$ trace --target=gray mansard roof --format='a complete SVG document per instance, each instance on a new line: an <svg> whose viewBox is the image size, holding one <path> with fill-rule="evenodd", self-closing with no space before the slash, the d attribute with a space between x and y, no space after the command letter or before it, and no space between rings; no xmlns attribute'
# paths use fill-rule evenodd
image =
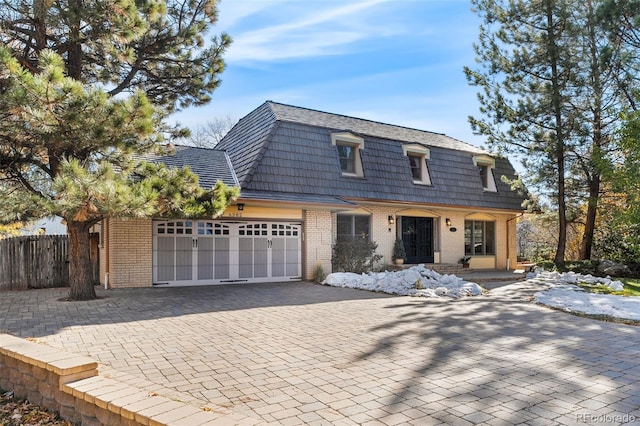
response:
<svg viewBox="0 0 640 426"><path fill-rule="evenodd" d="M173 155L163 156L151 156L149 160L161 162L170 167L181 168L179 167L189 166L193 172L197 174L199 178L199 185L205 189L211 189L219 179L228 186L240 186L232 166L230 159L226 152L220 150L216 150L186 146L175 146L175 151Z"/></svg>
<svg viewBox="0 0 640 426"><path fill-rule="evenodd" d="M268 101L239 121L214 150L181 146L176 147L175 155L154 159L176 167L188 165L200 178L203 188L211 188L219 178L228 185L241 186L241 198L349 208L359 201L394 202L514 210L522 210L523 197L510 189L509 185L502 181L502 177L515 178L515 172L507 159L495 157L494 179L497 192L484 191L478 170L473 161L475 155L489 155L486 151L445 135L276 103ZM364 148L360 151L364 177L342 176L337 149L331 142L331 133L347 132L364 139ZM429 149L430 156L427 162L432 185L414 184L407 158L402 147L408 144L419 144Z"/></svg>
<svg viewBox="0 0 640 426"><path fill-rule="evenodd" d="M494 178L498 192L483 191L478 169L473 163L474 155L489 154L481 149L445 135L351 117L281 104L268 101L239 121L217 146L216 150L223 150L228 154L242 190L241 198L307 201L311 203L334 200L333 204L359 200L432 204L469 207L521 210L522 196L513 192L501 177L514 178L515 172L507 159L495 157ZM331 132L349 132L364 139L364 148L361 152L364 177L342 176L336 147L331 142ZM420 144L430 149L428 165L432 185L426 186L413 183L408 161L401 148L407 144Z"/></svg>

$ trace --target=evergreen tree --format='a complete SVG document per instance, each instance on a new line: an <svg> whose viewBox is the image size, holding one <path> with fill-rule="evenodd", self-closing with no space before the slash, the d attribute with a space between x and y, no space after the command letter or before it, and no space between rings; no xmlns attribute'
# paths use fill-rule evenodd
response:
<svg viewBox="0 0 640 426"><path fill-rule="evenodd" d="M566 246L566 162L565 158L569 143L568 133L574 124L574 117L563 108L569 102L566 97L575 63L573 57L560 53L572 49L572 34L575 30L571 24L569 11L564 3L551 0L515 1L472 0L475 10L484 19L480 29L479 42L474 46L481 69L477 70L465 68L468 81L482 90L478 95L484 119L469 118L475 132L486 136L491 147L496 150L514 152L522 156L525 169L539 171L531 183L551 190L558 207L558 237L555 260L559 264L563 264Z"/></svg>
<svg viewBox="0 0 640 426"><path fill-rule="evenodd" d="M580 119L580 126L573 136L575 140L574 148L569 154L574 186L574 197L584 204L584 224L579 253L581 259L590 260L600 200L605 194L607 187L602 184L603 173L609 168L615 146L615 135L621 125L620 115L629 105L626 91L633 86L633 74L629 71L637 61L637 56L631 50L607 37L607 25L597 13L602 4L598 1L588 0L579 5L578 12L573 13L579 28L584 29L579 35L580 41L575 56L579 58L572 104L567 107L577 109Z"/></svg>
<svg viewBox="0 0 640 426"><path fill-rule="evenodd" d="M471 118L471 123L479 133L489 136L490 146L522 155L524 166L529 172L529 182L551 196L558 208L559 236L554 262L562 264L565 258L567 218L575 211L584 211L583 233L579 253L583 259L590 259L599 201L602 194L602 173L610 165L614 136L619 127L618 116L629 104L626 92L633 84L634 73L630 72L637 63L637 56L632 50L614 42L607 35L607 26L602 17L602 2L593 0L579 1L574 0L502 1L477 0L473 2L484 21L476 50L482 69L477 71L466 69L470 83L483 89L480 96L482 119Z"/></svg>
<svg viewBox="0 0 640 426"><path fill-rule="evenodd" d="M163 121L169 113L188 106L206 104L220 81L218 77L224 66L221 55L231 41L227 35L216 36L206 45L203 36L216 21L216 0L143 1L139 0L0 0L0 197L5 201L0 209L0 221L9 222L56 214L65 219L70 240L70 299L95 299L89 254L89 228L106 217L200 217L220 214L237 191L219 183L208 192L200 188L196 176L187 169L171 169L139 160L147 154L161 149L162 136L179 130L164 125Z"/></svg>

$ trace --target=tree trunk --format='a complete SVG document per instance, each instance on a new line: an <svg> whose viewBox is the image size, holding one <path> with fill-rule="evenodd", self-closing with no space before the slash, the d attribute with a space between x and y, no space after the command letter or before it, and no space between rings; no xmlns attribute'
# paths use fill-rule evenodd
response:
<svg viewBox="0 0 640 426"><path fill-rule="evenodd" d="M548 0L546 3L548 45L551 69L552 97L552 103L553 113L555 120L555 152L558 182L557 183L558 223L558 241L554 261L555 265L564 265L564 259L566 248L566 236L567 232L566 209L565 178L565 139L563 127L563 117L561 97L559 62L559 56L555 30L555 23L553 7L554 1Z"/></svg>
<svg viewBox="0 0 640 426"><path fill-rule="evenodd" d="M45 0L34 0L34 23L35 31L34 38L36 44L35 49L38 54L43 51L46 47L46 38L47 32L45 21L47 10Z"/></svg>
<svg viewBox="0 0 640 426"><path fill-rule="evenodd" d="M70 16L71 14L69 25L69 42L70 46L67 55L67 70L68 76L78 81L82 80L82 44L80 34L82 9L83 5L81 0L70 0L69 2Z"/></svg>
<svg viewBox="0 0 640 426"><path fill-rule="evenodd" d="M595 173L589 183L589 196L586 215L585 227L580 247L580 258L583 260L590 260L591 256L596 222L598 205L600 193L600 178L599 174Z"/></svg>
<svg viewBox="0 0 640 426"><path fill-rule="evenodd" d="M562 153L558 152L559 157L557 161L559 177L557 198L558 206L558 241L554 259L554 263L559 266L564 265L565 261L566 241L567 230L566 209L565 183L564 180L564 152L562 148ZM561 150L559 147L557 151Z"/></svg>
<svg viewBox="0 0 640 426"><path fill-rule="evenodd" d="M606 145L606 138L603 131L605 127L602 117L605 108L603 104L603 95L604 91L601 79L601 54L598 44L598 38L595 31L596 19L592 1L588 0L586 4L588 11L590 62L590 81L593 88L592 107L593 114L591 152L589 164L592 170L586 172L588 183L588 195L585 227L579 250L580 260L590 260L591 256L600 194L601 174L599 170L603 160L602 147Z"/></svg>
<svg viewBox="0 0 640 426"><path fill-rule="evenodd" d="M69 260L70 258L69 283L70 287L69 294L69 298L73 300L91 300L96 298L93 277L93 268L90 253L90 234L89 230L90 226L87 222L82 222L67 220L67 231L69 235Z"/></svg>

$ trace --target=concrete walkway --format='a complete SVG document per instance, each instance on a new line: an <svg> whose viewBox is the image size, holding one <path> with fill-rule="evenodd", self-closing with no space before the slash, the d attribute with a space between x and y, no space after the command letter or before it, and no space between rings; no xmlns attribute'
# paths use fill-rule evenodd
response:
<svg viewBox="0 0 640 426"><path fill-rule="evenodd" d="M102 375L219 413L220 424L360 424L383 425L410 424L487 424L491 425L536 424L640 424L640 328L577 317L531 304L529 300L535 289L524 283L499 286L488 295L449 301L402 297L299 283L173 288L98 290L102 299L89 302L60 302L67 289L36 290L0 293L0 330L99 360Z"/></svg>

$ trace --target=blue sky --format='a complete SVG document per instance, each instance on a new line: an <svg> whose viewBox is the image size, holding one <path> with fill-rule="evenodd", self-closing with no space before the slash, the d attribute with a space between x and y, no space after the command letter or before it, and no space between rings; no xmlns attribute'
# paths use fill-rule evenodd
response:
<svg viewBox="0 0 640 426"><path fill-rule="evenodd" d="M468 115L479 115L475 88L468 85L463 73L463 66L475 66L472 44L477 38L479 18L471 12L469 0L222 0L219 7L219 21L215 28L216 32L226 31L234 40L225 57L227 67L222 76L222 86L213 93L213 101L205 107L192 108L177 114L173 119L191 128L215 118L239 119L267 100L442 133L476 145L483 144L483 138L473 135L467 120Z"/></svg>

